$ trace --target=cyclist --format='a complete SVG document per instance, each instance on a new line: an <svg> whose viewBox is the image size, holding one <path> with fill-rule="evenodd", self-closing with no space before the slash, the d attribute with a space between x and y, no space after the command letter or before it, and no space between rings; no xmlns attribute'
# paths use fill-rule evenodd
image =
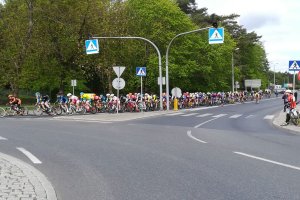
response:
<svg viewBox="0 0 300 200"><path fill-rule="evenodd" d="M77 96L73 95L70 93L68 93L67 96L69 98L69 102L71 105L75 105L76 107L76 111L80 110L79 109L80 100L79 99Z"/></svg>
<svg viewBox="0 0 300 200"><path fill-rule="evenodd" d="M21 99L18 98L13 95L8 95L9 102L8 102L13 110L18 111L20 109L21 105Z"/></svg>
<svg viewBox="0 0 300 200"><path fill-rule="evenodd" d="M41 105L44 110L47 111L50 109L49 103L50 101L50 99L48 95L43 95L41 98Z"/></svg>
<svg viewBox="0 0 300 200"><path fill-rule="evenodd" d="M257 91L255 94L255 99L256 103L259 103L260 95L259 91L258 93Z"/></svg>
<svg viewBox="0 0 300 200"><path fill-rule="evenodd" d="M60 105L61 103L62 108L68 113L69 113L69 110L67 105L68 101L68 98L65 96L64 96L62 92L59 92L57 95L57 101Z"/></svg>

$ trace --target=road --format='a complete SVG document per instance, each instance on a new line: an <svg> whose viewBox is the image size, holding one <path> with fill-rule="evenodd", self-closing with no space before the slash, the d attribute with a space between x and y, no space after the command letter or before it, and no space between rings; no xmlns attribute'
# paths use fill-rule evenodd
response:
<svg viewBox="0 0 300 200"><path fill-rule="evenodd" d="M47 176L55 189L58 199L65 200L99 199L112 200L147 200L162 199L166 200L217 199L287 199L292 200L300 199L300 139L298 135L272 125L272 121L276 113L282 109L282 100L280 98L261 101L258 105L252 102L248 103L196 109L171 113L163 113L152 117L127 121L77 120L45 118L14 118L0 119L0 152L16 157L30 164ZM19 148L32 153L35 157L27 157Z"/></svg>

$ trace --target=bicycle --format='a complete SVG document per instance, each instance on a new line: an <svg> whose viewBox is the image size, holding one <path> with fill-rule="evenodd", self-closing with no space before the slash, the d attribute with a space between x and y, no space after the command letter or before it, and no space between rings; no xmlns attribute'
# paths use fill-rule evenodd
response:
<svg viewBox="0 0 300 200"><path fill-rule="evenodd" d="M27 108L25 107L19 107L16 105L10 105L10 106L5 108L4 111L5 111L4 116L14 116L19 115L23 116L28 115L29 112Z"/></svg>
<svg viewBox="0 0 300 200"><path fill-rule="evenodd" d="M5 109L1 107L0 108L0 117L4 117L6 114Z"/></svg>
<svg viewBox="0 0 300 200"><path fill-rule="evenodd" d="M298 111L297 110L293 108L293 109L290 110L290 119L293 124L297 126L298 125L299 125L300 120L300 116Z"/></svg>
<svg viewBox="0 0 300 200"><path fill-rule="evenodd" d="M52 116L53 115L57 115L56 108L51 106L49 102L49 108L43 108L43 107L40 102L38 103L36 103L34 109L33 108L33 113L38 116L44 115L42 114L45 113Z"/></svg>

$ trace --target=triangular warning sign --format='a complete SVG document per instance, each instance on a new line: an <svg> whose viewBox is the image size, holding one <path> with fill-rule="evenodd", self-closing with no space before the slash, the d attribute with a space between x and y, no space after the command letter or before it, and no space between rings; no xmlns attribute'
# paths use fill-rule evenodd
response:
<svg viewBox="0 0 300 200"><path fill-rule="evenodd" d="M97 49L96 45L95 45L91 40L87 48L87 51L92 51Z"/></svg>
<svg viewBox="0 0 300 200"><path fill-rule="evenodd" d="M140 68L140 69L137 74L137 75L141 76L145 76L146 74L144 70L142 69L144 68Z"/></svg>
<svg viewBox="0 0 300 200"><path fill-rule="evenodd" d="M297 62L295 60L292 65L291 64L290 69L299 69L299 66Z"/></svg>
<svg viewBox="0 0 300 200"><path fill-rule="evenodd" d="M212 40L219 39L223 39L221 35L220 34L217 29L216 29L210 37L209 39Z"/></svg>

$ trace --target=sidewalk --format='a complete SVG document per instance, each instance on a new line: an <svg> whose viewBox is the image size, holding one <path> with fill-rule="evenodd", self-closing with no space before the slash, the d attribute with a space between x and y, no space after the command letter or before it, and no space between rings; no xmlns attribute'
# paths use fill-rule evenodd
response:
<svg viewBox="0 0 300 200"><path fill-rule="evenodd" d="M38 170L26 163L20 160L2 153L0 153L0 199L3 200L57 200L55 192L51 184L44 175L39 172Z"/></svg>
<svg viewBox="0 0 300 200"><path fill-rule="evenodd" d="M290 123L289 125L285 126L280 126L285 122L286 118L286 113L281 110L281 111L277 113L275 119L273 120L273 124L278 127L284 129L291 131L296 134L300 134L300 127L298 126L293 125L295 124Z"/></svg>

